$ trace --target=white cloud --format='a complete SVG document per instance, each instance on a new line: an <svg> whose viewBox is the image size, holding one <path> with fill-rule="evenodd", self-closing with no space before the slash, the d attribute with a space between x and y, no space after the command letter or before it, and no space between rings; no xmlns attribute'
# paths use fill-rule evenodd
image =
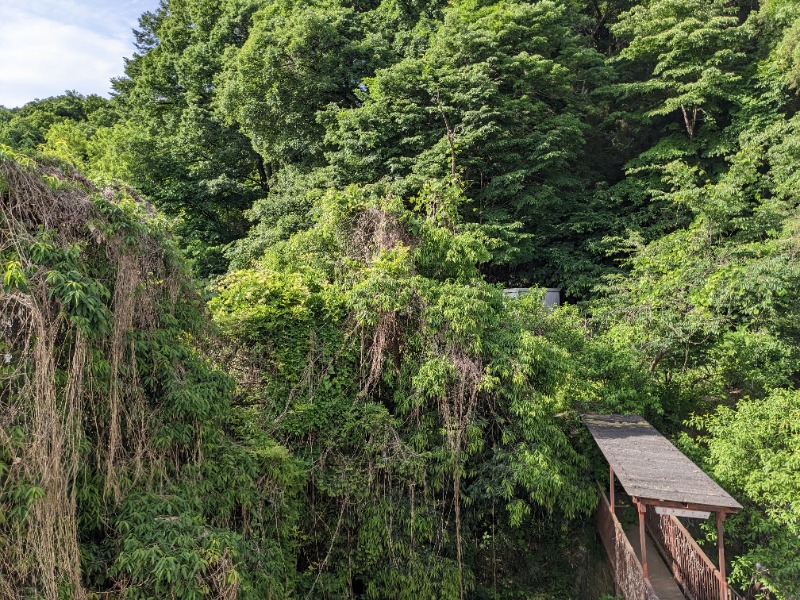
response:
<svg viewBox="0 0 800 600"><path fill-rule="evenodd" d="M133 53L131 28L135 26L137 16L145 10L155 8L158 0L130 0L124 2L61 0L35 0L22 3L15 0L0 0L0 105L14 107L34 99L57 95L73 89L85 94L95 93L105 95L110 91L110 79L123 73L123 58Z"/></svg>

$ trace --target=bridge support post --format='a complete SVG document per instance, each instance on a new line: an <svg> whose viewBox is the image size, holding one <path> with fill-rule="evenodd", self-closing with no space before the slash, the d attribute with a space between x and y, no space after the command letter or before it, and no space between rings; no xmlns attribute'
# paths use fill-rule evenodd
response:
<svg viewBox="0 0 800 600"><path fill-rule="evenodd" d="M639 519L639 536L641 560L643 576L646 581L649 581L649 576L646 552L646 540L645 521L646 505L636 500Z"/></svg>
<svg viewBox="0 0 800 600"><path fill-rule="evenodd" d="M613 466L609 465L610 483L609 495L610 507L610 511L612 515L615 514L615 483Z"/></svg>
<svg viewBox="0 0 800 600"><path fill-rule="evenodd" d="M724 540L723 535L723 523L727 514L721 511L716 513L716 517L718 544L718 562L720 577L720 596L722 600L727 600L727 584L725 560Z"/></svg>

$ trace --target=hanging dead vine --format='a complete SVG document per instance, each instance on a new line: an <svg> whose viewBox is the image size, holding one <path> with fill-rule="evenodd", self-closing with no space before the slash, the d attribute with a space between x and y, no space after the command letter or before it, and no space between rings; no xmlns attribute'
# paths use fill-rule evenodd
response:
<svg viewBox="0 0 800 600"><path fill-rule="evenodd" d="M412 237L395 215L382 208L376 207L371 207L359 212L348 235L348 254L366 264L372 263L382 252L401 246L412 247L413 243Z"/></svg>
<svg viewBox="0 0 800 600"><path fill-rule="evenodd" d="M372 207L359 213L348 236L348 251L351 256L366 265L372 264L386 251L401 247L411 248L413 244L413 238L394 215L382 208ZM362 379L361 396L365 395L379 382L387 356L396 355L397 345L401 332L400 318L397 311L380 311L370 333L362 327L357 327L361 332L361 362L367 369Z"/></svg>
<svg viewBox="0 0 800 600"><path fill-rule="evenodd" d="M463 576L463 541L461 531L461 490L462 468L461 463L465 440L465 434L474 417L479 394L479 387L483 374L483 366L480 360L469 356L459 348L450 347L445 353L454 369L455 379L448 392L439 398L439 411L444 423L448 448L451 454L453 463L452 484L455 527L456 555L460 578L460 596L464 599L465 591Z"/></svg>
<svg viewBox="0 0 800 600"><path fill-rule="evenodd" d="M445 343L439 334L429 341L434 346L436 354L446 359L453 369L453 376L446 393L438 397L438 410L445 433L447 449L452 459L452 506L454 518L456 553L461 598L465 598L464 565L461 513L462 456L465 450L467 431L474 420L484 368L482 360L468 355L462 348ZM388 360L402 361L401 348L403 338L411 334L405 329L411 325L407 317L402 318L397 311L380 311L372 327L362 328L361 363L365 369L361 387L361 397L369 394L379 381ZM395 217L383 209L371 208L360 213L351 232L349 244L351 256L370 265L384 252L400 246L411 246L412 238ZM422 314L424 307L419 300L419 305L408 311ZM413 325L423 326L422 321Z"/></svg>
<svg viewBox="0 0 800 600"><path fill-rule="evenodd" d="M77 518L77 478L85 457L84 441L91 438L98 464L106 463L105 484L111 503L122 499L121 474L147 451L147 421L136 376L135 357L127 337L134 328L156 327L156 299L176 288L176 274L167 265L158 243L144 236L132 244L117 233L91 196L113 203L114 190L98 190L78 174L66 174L51 165L26 165L0 158L0 260L5 273L0 295L0 381L0 413L0 461L7 460L8 468L0 471L0 510L9 511L10 518L0 521L0 596L10 600L35 595L54 600L67 588L75 600L87 597L82 585ZM77 256L101 262L111 277L96 284L113 288L112 298L96 311L110 314L110 332L97 331L70 316L70 298L60 297L54 288L58 269L43 254L71 251ZM93 352L106 356L111 369L106 380L87 368ZM65 275L74 279L78 287L80 274L73 269Z"/></svg>

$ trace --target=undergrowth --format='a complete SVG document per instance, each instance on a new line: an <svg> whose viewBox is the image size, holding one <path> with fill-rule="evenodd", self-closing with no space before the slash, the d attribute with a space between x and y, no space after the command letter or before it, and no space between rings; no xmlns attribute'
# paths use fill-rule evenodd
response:
<svg viewBox="0 0 800 600"><path fill-rule="evenodd" d="M233 383L204 357L212 340L201 304L166 228L128 189L98 189L73 170L1 151L0 156L0 260L4 275L0 304L0 542L0 598L92 598L103 592L130 598L283 597L293 581L292 525L296 509L293 494L302 482L302 472L286 451L266 436L245 413L229 406Z"/></svg>

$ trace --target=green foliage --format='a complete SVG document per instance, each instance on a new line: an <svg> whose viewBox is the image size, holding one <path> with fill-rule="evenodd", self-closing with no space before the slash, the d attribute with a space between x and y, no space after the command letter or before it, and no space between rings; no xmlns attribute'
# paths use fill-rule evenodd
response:
<svg viewBox="0 0 800 600"><path fill-rule="evenodd" d="M360 106L342 111L341 106L329 110L327 139L336 149L328 156L340 179L368 183L390 176L396 194L415 195L430 178L459 177L463 191L472 200L460 209L468 220L480 221L498 241L492 249L493 262L501 268L521 267L519 278L561 281L554 273L561 256L551 246L558 241L568 213L578 207L582 178L571 169L582 150L586 125L581 119L591 110L585 89L605 74L600 57L570 31L580 19L562 2L527 3L497 2L484 5L458 4L445 11L443 23L431 36L429 49L422 55L408 57L364 80Z"/></svg>
<svg viewBox="0 0 800 600"><path fill-rule="evenodd" d="M694 383L687 388L699 398L711 396L720 400L745 394L762 395L772 387L793 383L798 364L793 342L797 339L796 283L793 194L782 186L780 172L787 157L784 149L794 138L786 124L778 123L760 134L744 133L740 151L730 158L730 169L716 180L698 184L706 175L680 161L670 164L663 179L671 190L664 195L672 202L683 205L695 216L691 225L663 237L641 249L632 262L632 273L613 284L617 290L612 311L605 317L614 336L622 336L640 349L653 371L663 373L665 386L675 382L675 376Z"/></svg>
<svg viewBox="0 0 800 600"><path fill-rule="evenodd" d="M233 597L242 577L233 566L238 557L236 546L241 540L229 532L215 530L209 527L200 516L192 513L191 507L177 498L150 496L128 500L135 506L135 512L127 514L124 508L114 526L120 536L121 551L109 573L111 577L125 577L130 587L125 596L131 598L170 597L180 598ZM144 512L140 507L146 507L151 512Z"/></svg>
<svg viewBox="0 0 800 600"><path fill-rule="evenodd" d="M624 84L621 89L626 93L644 93L654 95L658 100L648 114L652 116L673 114L679 111L686 133L693 139L701 122L712 125L724 106L723 101L731 102L740 78L734 71L735 64L743 60L743 32L739 25L736 5L719 1L711 2L703 0L654 0L637 5L620 16L619 22L612 27L612 32L630 42L618 55L620 59L645 60L652 66L652 78L646 81Z"/></svg>
<svg viewBox="0 0 800 600"><path fill-rule="evenodd" d="M96 95L83 96L73 91L67 91L64 95L33 101L17 109L0 109L0 142L20 150L33 151L43 144L54 144L57 140L72 141L76 145L69 148L72 153L86 142L80 138L96 128L113 124L114 115L108 101ZM69 132L68 136L71 140L65 139L65 132Z"/></svg>
<svg viewBox="0 0 800 600"><path fill-rule="evenodd" d="M249 142L236 128L227 126L213 108L215 93L214 75L219 71L223 54L228 46L242 43L238 36L248 28L255 3L214 3L184 0L162 4L154 13L145 13L140 20L141 29L136 34L138 52L126 63L126 76L115 81L116 100L121 116L120 130L112 132L115 140L108 149L124 159L127 181L141 191L165 212L175 218L175 229L193 262L195 272L202 276L223 272L227 265L222 253L227 243L244 234L247 225L242 214L263 193L267 184L263 161L252 149Z"/></svg>
<svg viewBox="0 0 800 600"><path fill-rule="evenodd" d="M286 598L295 587L296 494L304 482L304 471L285 449L270 438L246 409L232 407L232 380L214 368L202 353L209 341L203 310L165 226L119 189L96 193L81 177L67 178L51 167L28 161L25 166L5 157L0 162L4 192L0 226L0 255L4 264L0 341L3 415L0 421L0 536L4 549L0 562L0 595L10 598L75 596L88 593L112 593L131 598Z"/></svg>
<svg viewBox="0 0 800 600"><path fill-rule="evenodd" d="M255 148L268 164L277 165L315 162L320 158L323 130L316 121L316 113L330 103L351 105L357 102L352 89L369 68L369 57L361 41L359 15L353 8L340 6L336 3L316 5L298 5L286 2L268 5L253 15L253 26L245 43L237 52L229 52L228 62L219 78L221 85L219 100L222 110L231 121L241 124L243 131L253 140Z"/></svg>
<svg viewBox="0 0 800 600"><path fill-rule="evenodd" d="M629 393L631 379L647 384L635 362L618 359L612 368L603 361L612 352L605 342L588 340L575 309L547 310L538 294L507 301L499 289L481 280L479 266L492 256L486 247L494 242L482 231L460 220L458 208L465 201L455 185L431 181L410 204L377 189L351 188L324 196L315 226L269 248L254 268L231 273L221 281L210 304L216 323L241 346L231 364L239 382L242 401L257 406L272 423L272 434L285 441L309 467L310 486L307 512L315 517L302 523L300 554L308 565L299 587L311 594L409 598L421 594L455 598L491 588L491 573L505 568L519 539L539 544L535 531L542 514L571 520L593 509L595 499L584 461L570 441L579 425L571 409L577 405L642 411L650 397Z"/></svg>
<svg viewBox="0 0 800 600"><path fill-rule="evenodd" d="M800 398L795 390L776 389L767 398L739 402L735 409L721 407L713 414L695 419L693 423L705 432L700 440L704 447L707 468L721 482L746 500L746 511L735 520L735 536L747 548L734 562L733 578L744 585L758 579L778 598L789 598L797 594L800 571L798 536L800 485L800 427Z"/></svg>
<svg viewBox="0 0 800 600"><path fill-rule="evenodd" d="M0 403L13 409L0 416L0 546L0 595L79 596L81 590L138 597L481 598L570 597L572 577L552 565L580 562L573 539L595 501L579 411L641 412L668 433L688 432L684 446L748 506L731 524L735 579L787 599L796 594L796 392L800 339L798 249L800 13L794 0L608 0L352 1L166 0L141 18L132 55L110 101L70 92L0 113L1 301L36 308L22 343L17 325L0 329ZM558 286L578 305L545 310L538 292L510 301L500 286ZM184 271L181 252L204 281L216 338ZM31 451L37 415L45 414L66 433ZM47 479L55 456L63 477Z"/></svg>

